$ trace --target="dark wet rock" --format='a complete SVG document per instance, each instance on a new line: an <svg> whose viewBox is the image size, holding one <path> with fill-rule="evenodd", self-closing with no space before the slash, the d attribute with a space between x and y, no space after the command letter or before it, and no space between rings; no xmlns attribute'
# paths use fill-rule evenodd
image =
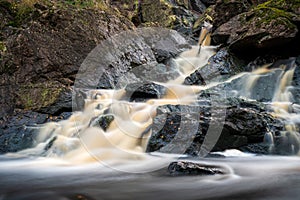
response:
<svg viewBox="0 0 300 200"><path fill-rule="evenodd" d="M292 84L293 87L295 87L291 89L291 91L293 95L293 102L299 104L300 104L300 56L298 56L295 61L295 68Z"/></svg>
<svg viewBox="0 0 300 200"><path fill-rule="evenodd" d="M152 29L150 28L145 30L141 29L140 31L138 30L140 36L142 36L145 41L151 48L155 56L157 62L160 63L166 63L170 58L174 58L182 52L191 48L191 46L181 34L173 30L161 29Z"/></svg>
<svg viewBox="0 0 300 200"><path fill-rule="evenodd" d="M175 176L179 176L198 175L202 176L215 175L223 175L228 173L228 170L224 169L224 168L219 166L209 165L198 163L191 162L185 161L179 161L175 162L172 162L168 167L168 171L170 175Z"/></svg>
<svg viewBox="0 0 300 200"><path fill-rule="evenodd" d="M298 6L299 8L299 3L292 1L279 1L271 0L256 6L248 11L245 10L235 17L225 20L225 22L214 31L212 38L217 44L224 43L230 46L231 50L240 55L248 56L256 56L260 54L272 51L276 48L280 51L280 48L286 48L291 54L297 47L297 38L299 18L299 11L293 9Z"/></svg>
<svg viewBox="0 0 300 200"><path fill-rule="evenodd" d="M247 0L234 0L228 1L218 0L211 10L213 10L212 14L210 16L212 17L213 21L213 25L214 27L218 27L230 20L233 17L248 10L250 6L250 5Z"/></svg>
<svg viewBox="0 0 300 200"><path fill-rule="evenodd" d="M153 130L147 149L148 152L157 151L173 153L186 153L192 155L199 155L211 150L216 151L221 151L227 149L237 148L245 146L249 144L263 144L265 133L271 131L274 135L279 133L283 126L282 122L268 114L260 105L253 102L246 102L246 100L224 100L223 104L219 103L213 106L184 106L180 105L174 106L170 105L166 106L160 106L157 111L157 115L154 119ZM206 137L211 138L203 146ZM206 135L211 128L210 135Z"/></svg>
<svg viewBox="0 0 300 200"><path fill-rule="evenodd" d="M138 68L141 68L145 65L152 65L157 63L153 52L150 47L138 33L133 32L129 33L122 33L111 40L107 40L95 49L93 51L85 60L82 65L76 79L75 88L99 88L104 89L121 88L125 86L130 82L143 80L146 77L141 77L141 75L135 73Z"/></svg>
<svg viewBox="0 0 300 200"><path fill-rule="evenodd" d="M92 52L83 63L78 74L76 79L75 88L99 88L103 89L120 88L125 87L128 83L146 81L160 81L158 80L150 80L156 76L150 77L153 75L157 74L156 69L160 71L162 66L158 64L159 61L163 62L167 59L171 58L190 47L184 38L176 31L159 28L145 28L134 31L122 33L116 36L112 39L104 42L96 48Z"/></svg>
<svg viewBox="0 0 300 200"><path fill-rule="evenodd" d="M163 64L161 63L154 63L147 65L143 65L139 67L134 69L134 74L138 75L138 77L140 77L146 81L162 82L167 82L176 78L180 75L177 69L177 67L175 62L172 58Z"/></svg>
<svg viewBox="0 0 300 200"><path fill-rule="evenodd" d="M185 79L184 84L189 85L205 85L213 80L218 80L220 81L225 79L242 71L243 62L230 53L227 49L221 49L213 56L208 60L208 64L203 67L201 67L191 74Z"/></svg>
<svg viewBox="0 0 300 200"><path fill-rule="evenodd" d="M298 87L300 87L300 56L298 56L295 60L295 67L296 67L294 72L293 81L293 86Z"/></svg>
<svg viewBox="0 0 300 200"><path fill-rule="evenodd" d="M0 153L14 152L18 151L35 146L37 144L36 137L38 134L42 124L47 122L51 122L60 121L69 118L72 112L65 112L62 110L60 110L59 115L53 115L25 110L16 109L12 115L7 115L1 118L0 123ZM55 106L54 104L53 107L49 106L44 109L54 109L53 114L56 113ZM56 108L64 108L58 105ZM38 93L34 95L43 95ZM34 98L33 95L29 97ZM47 91L51 90L50 87Z"/></svg>
<svg viewBox="0 0 300 200"><path fill-rule="evenodd" d="M72 93L71 89L68 88L61 92L58 97L53 103L48 105L49 106L45 106L38 110L38 112L45 113L53 115L61 115L65 113L69 113L73 111L72 108Z"/></svg>
<svg viewBox="0 0 300 200"><path fill-rule="evenodd" d="M16 113L8 119L2 119L0 122L0 153L14 152L28 148L37 144L35 139L37 135L39 130L38 125L46 122L48 118L48 115L29 111L25 111L27 112Z"/></svg>
<svg viewBox="0 0 300 200"><path fill-rule="evenodd" d="M282 72L282 70L276 70L276 71L269 73L266 74L259 77L254 84L249 94L248 95L249 98L257 100L261 102L271 102L274 96L275 92L277 88L277 84L273 84L277 82Z"/></svg>
<svg viewBox="0 0 300 200"><path fill-rule="evenodd" d="M98 125L105 131L106 131L110 124L114 119L114 116L112 115L105 115L101 116L98 120Z"/></svg>
<svg viewBox="0 0 300 200"><path fill-rule="evenodd" d="M136 83L128 84L125 89L126 93L126 97L130 99L129 100L130 102L135 101L145 101L151 99L157 99L161 98L165 95L166 91L166 89L164 86L154 83L150 83L138 82Z"/></svg>
<svg viewBox="0 0 300 200"><path fill-rule="evenodd" d="M69 88L58 82L54 82L50 81L51 82L38 83L34 84L28 83L30 84L24 84L15 89L16 95L16 108L31 110L38 112L54 115L58 115L63 112L72 112L72 90Z"/></svg>
<svg viewBox="0 0 300 200"><path fill-rule="evenodd" d="M51 148L56 140L57 140L57 136L54 136L54 137L50 139L50 140L46 145L44 148L45 153L46 152L50 149L51 149Z"/></svg>
<svg viewBox="0 0 300 200"><path fill-rule="evenodd" d="M15 110L13 114L0 119L0 154L10 152L15 152L29 148L34 147L37 143L36 137L38 136L40 129L44 123L49 122L56 122L67 119L71 116L72 112L64 112L59 115L51 115L30 111L26 111L18 109L19 110Z"/></svg>

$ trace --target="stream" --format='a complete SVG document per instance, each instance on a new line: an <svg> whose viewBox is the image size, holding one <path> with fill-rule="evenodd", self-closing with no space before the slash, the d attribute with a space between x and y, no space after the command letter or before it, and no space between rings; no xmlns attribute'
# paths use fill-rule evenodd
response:
<svg viewBox="0 0 300 200"><path fill-rule="evenodd" d="M153 87L160 91L159 98L155 97L141 101L128 99L132 94L126 86L118 89L92 89L85 92L86 97L83 111L75 111L69 119L45 124L40 129L37 146L14 153L9 153L0 156L0 200L22 200L47 199L68 200L133 199L261 199L298 199L300 194L300 157L298 157L300 140L297 125L300 121L300 106L296 103L292 91L292 81L296 64L269 65L263 66L250 72L245 72L221 79L211 79L204 85L184 85L185 78L198 68L206 65L210 57L214 55L217 47L212 46L204 39L200 52L198 46L194 46L174 59L176 75L173 79L164 82L152 81ZM193 141L187 140L182 150L174 151L175 139L160 150L153 152L146 152L148 143L151 138L154 119L157 115L157 109L161 106L171 105L192 106L197 104L199 100L199 94L203 91L211 90L228 84L230 87L229 96L259 101L268 108L271 115L282 120L284 124L283 130L277 135L267 131L264 136L270 152L274 151L276 137L282 137L288 145L290 155L286 156L276 155L259 155L232 149L212 153L206 156L211 150L221 134L222 127L212 127L208 132L197 157L186 156L185 151ZM216 166L224 169L225 174L184 176L172 176L168 171L169 164L178 160L191 162L206 166ZM177 135L192 134L193 130L199 128L181 124ZM218 110L220 124L225 121L225 117L226 107L223 111ZM109 120L104 128L98 124L104 118ZM258 92L257 87L265 87L265 92ZM198 120L198 116L193 116L192 120Z"/></svg>

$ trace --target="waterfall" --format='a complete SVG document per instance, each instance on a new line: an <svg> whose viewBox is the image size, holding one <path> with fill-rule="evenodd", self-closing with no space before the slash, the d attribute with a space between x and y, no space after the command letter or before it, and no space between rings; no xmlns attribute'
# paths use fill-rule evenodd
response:
<svg viewBox="0 0 300 200"><path fill-rule="evenodd" d="M115 163L125 162L129 160L142 160L149 156L145 153L149 139L152 133L152 125L158 106L167 105L192 105L196 104L200 92L226 84L231 84L232 88L231 93L237 97L261 101L272 106L273 111L273 115L285 120L285 129L281 133L281 137L285 138L285 142L291 144L292 148L292 153L298 153L300 140L298 130L294 121L299 119L299 113L290 113L293 97L290 91L292 81L295 68L293 66L288 68L286 66L272 67L272 64L265 65L251 72L245 72L241 73L219 82L213 81L209 82L205 85L183 85L185 78L195 71L204 67L208 62L209 58L215 54L216 47L210 46L210 33L211 25L207 24L203 27L199 40L199 46L193 46L191 49L181 53L173 62L178 73L178 76L172 80L164 82L153 82L165 88L165 92L161 98L152 98L143 102L130 101L126 96L126 88L114 89L92 89L86 92L86 96L84 109L73 113L69 119L58 122L52 122L45 125L42 129L37 140L40 144L35 147L18 153L24 155L40 155L48 157L57 158L76 164L87 163L91 163L97 161L103 161ZM270 145L270 151L274 150L276 136L267 131L264 141Z"/></svg>

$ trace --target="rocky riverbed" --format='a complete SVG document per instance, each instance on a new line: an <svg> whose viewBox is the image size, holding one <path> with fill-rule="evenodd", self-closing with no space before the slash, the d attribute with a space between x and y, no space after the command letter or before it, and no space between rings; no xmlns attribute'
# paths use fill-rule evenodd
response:
<svg viewBox="0 0 300 200"><path fill-rule="evenodd" d="M161 77L170 80L177 75L170 60L197 43L202 23L207 20L213 23L212 44L219 45L216 54L210 58L207 66L194 70L183 82L187 85L208 85L218 73L223 76L218 81L223 81L242 72L249 72L265 64L274 63L273 68L279 67L281 62L286 65L295 65L295 72L293 78L293 103L299 103L299 38L299 2L290 0L271 1L178 1L139 1L133 2L112 0L96 4L93 0L88 4L72 1L67 4L59 1L34 2L30 4L7 1L0 1L1 18L0 53L1 78L0 149L1 153L16 151L36 145L35 137L38 133L39 125L52 121L58 121L68 118L73 110L83 108L84 94L74 90L74 83L79 67L92 49L109 37L126 30L134 30L140 27L152 26L170 28L176 30L157 33L149 30L148 34L133 36L135 38L124 52L116 53L113 62L106 62L105 72L100 81L95 85L87 83L87 87L104 88L116 88L119 76L131 73L132 69L142 66L150 70L142 73L149 73L154 81ZM264 141L264 135L267 130L274 135L285 129L281 119L273 116L270 109L266 104L271 98L267 93L272 90L257 86L255 102L238 97L218 99L218 107L226 106L227 111L223 130L214 150L223 150L233 148L238 148L243 151L266 154L270 152ZM189 121L189 116L177 106L162 106L158 108L153 127L154 131L147 150L154 151L165 145L176 133L177 124L183 121ZM195 122L199 127L187 152L194 156L207 131L207 124L216 121L211 115L211 101L208 96L221 91L238 90L239 84L224 83L220 86L203 91L199 96L200 104L192 108L184 107L200 113L199 121ZM136 78L133 72L131 83L126 88L132 101L163 97L164 88L148 80ZM164 129L155 131L155 125L160 123L160 115L168 115ZM261 79L260 85L267 86L275 80L270 75L269 79ZM140 88L135 88L133 84L149 81ZM162 71L150 71L153 66L157 67Z"/></svg>

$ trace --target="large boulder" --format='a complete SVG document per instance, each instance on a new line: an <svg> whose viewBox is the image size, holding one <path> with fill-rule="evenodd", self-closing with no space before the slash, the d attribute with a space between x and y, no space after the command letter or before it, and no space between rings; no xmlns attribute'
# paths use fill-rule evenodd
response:
<svg viewBox="0 0 300 200"><path fill-rule="evenodd" d="M243 61L240 60L233 55L226 49L225 48L220 50L208 60L208 62L205 66L201 67L200 67L187 77L185 78L184 83L184 84L189 85L205 85L212 81L212 80L217 81L215 80L220 81L230 77L241 72L243 69Z"/></svg>
<svg viewBox="0 0 300 200"><path fill-rule="evenodd" d="M207 153L211 150L216 151L220 151L233 148L241 148L253 144L260 146L264 146L264 135L269 132L274 135L279 134L283 126L282 122L266 112L265 108L263 105L236 98L230 99L221 100L216 103L211 103L211 105L193 106L185 106L181 105L173 106L172 105L160 106L157 111L157 115L154 119L153 130L147 149L148 152L159 151L171 153L186 153L192 155L203 155L203 153ZM259 148L251 149L253 153L261 153Z"/></svg>
<svg viewBox="0 0 300 200"><path fill-rule="evenodd" d="M144 28L133 31L121 33L110 39L104 41L93 50L83 62L76 78L75 88L85 88L90 89L99 88L103 89L124 88L128 83L147 81L166 81L175 76L173 68L167 67L169 60L190 47L188 43L178 32L162 28Z"/></svg>
<svg viewBox="0 0 300 200"><path fill-rule="evenodd" d="M285 50L292 56L298 48L299 39L298 35L299 23L299 2L290 0L282 1L271 0L255 6L247 11L245 11L229 19L225 20L226 21L215 28L217 28L213 33L212 38L214 42L219 44L222 43L229 45L230 49L236 53L242 55L246 54L249 58L250 55L254 56L271 51L274 53L281 48L286 48Z"/></svg>

